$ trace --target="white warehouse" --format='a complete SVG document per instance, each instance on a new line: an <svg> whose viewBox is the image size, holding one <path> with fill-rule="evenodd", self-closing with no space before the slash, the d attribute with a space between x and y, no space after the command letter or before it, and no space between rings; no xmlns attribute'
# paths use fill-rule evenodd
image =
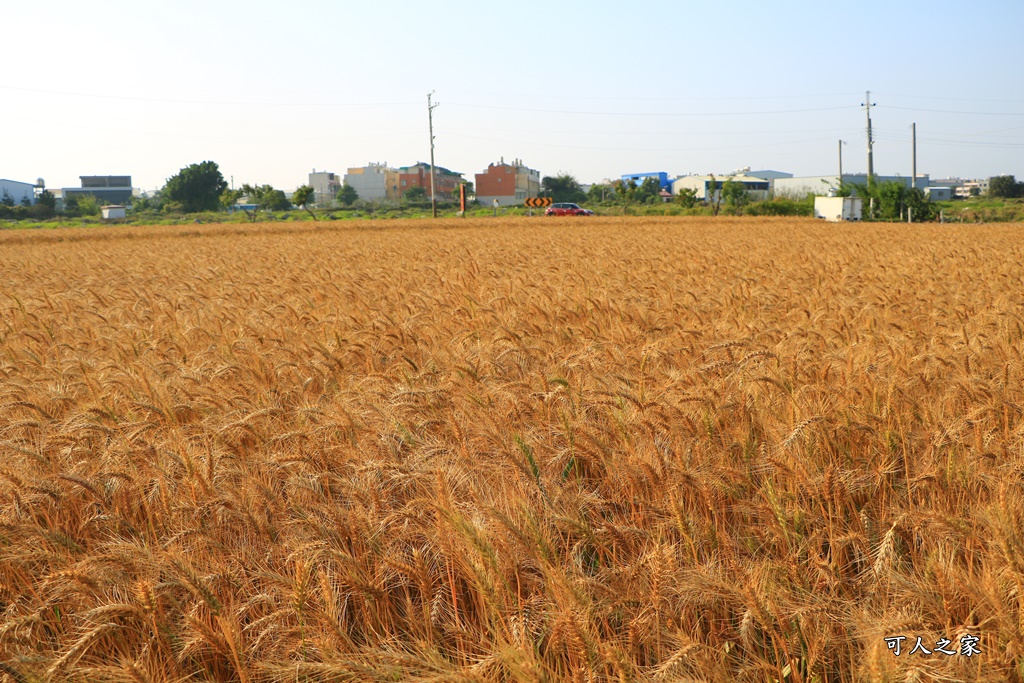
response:
<svg viewBox="0 0 1024 683"><path fill-rule="evenodd" d="M6 179L0 179L0 200L4 203L9 203L8 198L16 205L35 203L35 185Z"/></svg>
<svg viewBox="0 0 1024 683"><path fill-rule="evenodd" d="M728 176L692 175L679 178L671 182L671 193L678 196L680 189L687 188L695 191L697 199L701 201L713 201L720 198L722 187L726 181L731 181L742 185L752 200L763 200L768 198L770 182L762 178L743 175ZM709 196L712 182L717 186L714 199Z"/></svg>

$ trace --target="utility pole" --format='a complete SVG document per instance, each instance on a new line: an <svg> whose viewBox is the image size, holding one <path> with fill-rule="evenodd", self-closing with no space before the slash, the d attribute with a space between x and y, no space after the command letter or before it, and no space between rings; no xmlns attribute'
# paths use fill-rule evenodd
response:
<svg viewBox="0 0 1024 683"><path fill-rule="evenodd" d="M916 122L912 124L912 176L911 191L916 190L916 180L917 176L916 163ZM912 208L910 205L908 199L908 222L912 222Z"/></svg>
<svg viewBox="0 0 1024 683"><path fill-rule="evenodd" d="M917 176L916 163L916 122L912 124L912 189L916 188L916 180Z"/></svg>
<svg viewBox="0 0 1024 683"><path fill-rule="evenodd" d="M430 139L430 185L431 193L432 215L435 219L437 216L437 206L435 190L435 176L434 153L434 139L432 124L432 112L440 104L431 102L433 91L427 95L428 105L428 116Z"/></svg>
<svg viewBox="0 0 1024 683"><path fill-rule="evenodd" d="M868 175L867 181L869 185L873 184L873 142L872 127L870 115L870 110L874 105L870 100L870 91L867 90L865 103L861 104L865 109L867 117L867 131Z"/></svg>
<svg viewBox="0 0 1024 683"><path fill-rule="evenodd" d="M842 156L842 145L845 143L840 139L838 142L838 150L839 172L839 185L841 186L843 182Z"/></svg>

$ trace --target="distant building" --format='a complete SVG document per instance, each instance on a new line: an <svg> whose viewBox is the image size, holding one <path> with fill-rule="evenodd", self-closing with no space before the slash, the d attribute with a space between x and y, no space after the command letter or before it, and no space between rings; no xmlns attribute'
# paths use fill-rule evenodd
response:
<svg viewBox="0 0 1024 683"><path fill-rule="evenodd" d="M840 187L840 180L838 175L780 178L774 181L774 195L779 196L802 198L810 195L823 196L828 196L837 192ZM844 173L841 181L846 184L867 185L867 173L848 174ZM874 175L875 181L879 183L892 181L902 183L907 187L911 187L911 178L901 176L886 176ZM917 175L915 186L923 191L929 186L929 175Z"/></svg>
<svg viewBox="0 0 1024 683"><path fill-rule="evenodd" d="M748 169L744 174L748 176L765 179L771 181L783 178L792 178L795 176L791 173L771 170L764 170L752 171Z"/></svg>
<svg viewBox="0 0 1024 683"><path fill-rule="evenodd" d="M339 190L341 189L342 181L340 176L332 172L321 171L316 172L315 167L308 177L308 184L314 189L314 203L320 205L328 204L334 200Z"/></svg>
<svg viewBox="0 0 1024 683"><path fill-rule="evenodd" d="M990 179L984 179L982 180L974 180L966 181L961 189L963 193L961 196L967 197L981 195L988 195L990 184Z"/></svg>
<svg viewBox="0 0 1024 683"><path fill-rule="evenodd" d="M751 171L749 170L744 174L751 177L761 178L767 180L769 183L769 191L774 193L775 185L775 181L781 179L786 179L794 177L792 173L783 172L771 170L765 170Z"/></svg>
<svg viewBox="0 0 1024 683"><path fill-rule="evenodd" d="M486 205L492 205L495 200L500 206L521 205L525 199L538 196L540 191L540 176L538 171L526 167L521 160L516 159L510 164L506 164L502 158L497 164L491 163L484 172L475 174L475 189L477 201Z"/></svg>
<svg viewBox="0 0 1024 683"><path fill-rule="evenodd" d="M830 222L853 221L862 220L863 199L859 197L829 197L817 196L814 201L814 214L816 218L821 218Z"/></svg>
<svg viewBox="0 0 1024 683"><path fill-rule="evenodd" d="M106 221L117 221L126 219L126 207L122 205L109 205L101 207L101 211L102 219Z"/></svg>
<svg viewBox="0 0 1024 683"><path fill-rule="evenodd" d="M396 169L388 167L386 163L370 163L363 167L349 168L343 179L344 183L355 189L359 198L369 200L391 199L396 200L400 197L399 189L399 174Z"/></svg>
<svg viewBox="0 0 1024 683"><path fill-rule="evenodd" d="M632 182L639 186L643 184L644 180L652 177L658 180L660 190L667 190L670 186L670 181L666 172L645 172L647 173L627 174L620 177L621 182L625 184Z"/></svg>
<svg viewBox="0 0 1024 683"><path fill-rule="evenodd" d="M671 182L671 191L673 195L678 195L681 189L686 188L694 191L697 199L701 201L719 201L722 187L726 181L730 181L741 184L752 200L763 200L768 198L770 182L762 178L740 175L730 176L692 175L678 178ZM711 185L713 181L717 186L715 193L711 193Z"/></svg>
<svg viewBox="0 0 1024 683"><path fill-rule="evenodd" d="M62 196L65 203L74 196L91 195L108 204L130 204L134 193L132 185L131 176L80 176L82 186L78 188L62 188Z"/></svg>
<svg viewBox="0 0 1024 683"><path fill-rule="evenodd" d="M950 201L953 197L953 188L942 186L931 186L925 189L926 197L931 201Z"/></svg>
<svg viewBox="0 0 1024 683"><path fill-rule="evenodd" d="M35 191L36 185L5 179L0 179L0 201L7 203L13 202L15 205L30 204L35 204Z"/></svg>
<svg viewBox="0 0 1024 683"><path fill-rule="evenodd" d="M399 196L404 196L406 192L414 187L421 187L425 190L427 197L431 196L430 164L418 161L415 165L399 168ZM451 200L458 186L462 181L462 173L455 172L440 166L435 166L434 190L438 199Z"/></svg>

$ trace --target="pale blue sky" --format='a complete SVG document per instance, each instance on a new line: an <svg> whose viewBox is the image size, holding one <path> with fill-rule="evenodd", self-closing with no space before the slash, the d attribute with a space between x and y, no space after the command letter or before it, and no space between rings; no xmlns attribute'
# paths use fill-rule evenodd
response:
<svg viewBox="0 0 1024 683"><path fill-rule="evenodd" d="M429 158L425 94L436 90L436 163L472 175L500 158L520 158L544 175L568 170L585 183L632 172L720 173L746 166L810 175L836 172L838 139L844 140L844 171L866 171L864 91L872 90L876 173L910 175L910 124L918 123L918 172L976 178L1009 172L1024 179L1024 2L1016 0L965 2L665 2L659 3L567 2L470 3L458 2L203 1L51 0L44 3L11 3L0 15L0 127L0 177L26 181L42 176L49 187L78 186L78 175L132 174L135 185L152 191L186 164L211 159L236 183L270 183L288 191L304 182L310 169L339 171L374 160L400 166Z"/></svg>

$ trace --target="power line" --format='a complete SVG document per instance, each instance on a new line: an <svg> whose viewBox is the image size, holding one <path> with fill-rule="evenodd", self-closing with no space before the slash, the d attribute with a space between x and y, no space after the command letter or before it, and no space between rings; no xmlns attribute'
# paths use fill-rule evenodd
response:
<svg viewBox="0 0 1024 683"><path fill-rule="evenodd" d="M77 97L101 99L124 101L133 101L169 104L184 104L230 106L308 107L363 107L386 106L412 106L411 102L298 102L291 101L259 102L203 100L140 97L121 95L73 92L20 87L16 86L0 85L0 89L70 97Z"/></svg>
<svg viewBox="0 0 1024 683"><path fill-rule="evenodd" d="M949 110L925 108L905 107L887 105L886 108L898 110L934 113L941 113L967 115L994 116L1024 116L1024 112L985 112L971 111Z"/></svg>
<svg viewBox="0 0 1024 683"><path fill-rule="evenodd" d="M971 98L940 96L927 96L911 95L888 93L876 93L881 94L888 97L929 100L964 102L987 102L1010 103L1024 103L1023 99L1007 99L985 98L969 97Z"/></svg>
<svg viewBox="0 0 1024 683"><path fill-rule="evenodd" d="M731 112L708 112L704 113L688 112L665 113L645 112L609 112L512 107L454 102L450 102L449 105L470 108L522 112L603 116L628 116L651 117L695 117L718 116L745 116L817 112L850 109L849 105L829 107L782 110Z"/></svg>
<svg viewBox="0 0 1024 683"><path fill-rule="evenodd" d="M488 137L468 135L461 133L453 132L447 134L453 137L494 142L510 145L532 146L546 148L611 151L658 152L687 152L755 149L773 147L782 147L835 139L828 137L785 141L761 144L741 145L729 145L705 147L678 147L674 148L662 146L649 148L629 147L612 147L581 145L571 145L539 142L535 139L527 140L511 140Z"/></svg>

